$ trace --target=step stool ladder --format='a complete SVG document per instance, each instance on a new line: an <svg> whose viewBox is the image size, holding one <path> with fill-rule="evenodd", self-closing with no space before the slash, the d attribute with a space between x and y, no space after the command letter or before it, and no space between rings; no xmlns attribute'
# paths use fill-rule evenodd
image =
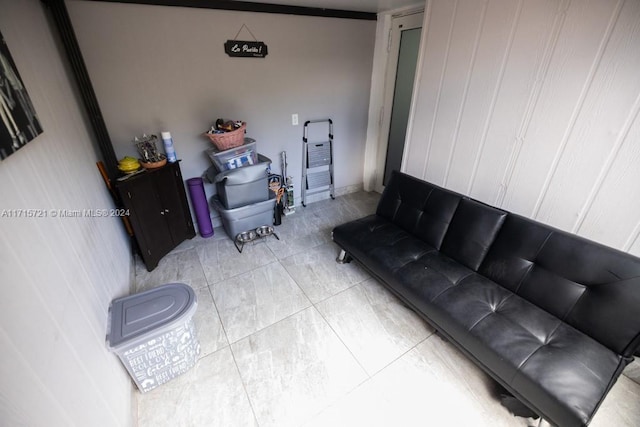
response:
<svg viewBox="0 0 640 427"><path fill-rule="evenodd" d="M329 191L331 199L335 199L334 192L333 147L333 123L331 119L326 119L322 120L313 120L304 122L303 135L303 162L301 186L302 188L302 206L306 208L307 196L324 192ZM309 142L308 135L309 125L315 123L324 123L328 123L328 141L322 142Z"/></svg>

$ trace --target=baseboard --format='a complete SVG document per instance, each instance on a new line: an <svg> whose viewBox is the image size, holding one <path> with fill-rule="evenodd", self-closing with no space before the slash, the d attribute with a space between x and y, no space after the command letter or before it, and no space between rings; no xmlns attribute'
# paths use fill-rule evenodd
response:
<svg viewBox="0 0 640 427"><path fill-rule="evenodd" d="M131 250L130 255L129 283L129 295L136 293L136 279L135 281L136 275L136 255L134 247L135 244L131 236L131 242L130 246Z"/></svg>
<svg viewBox="0 0 640 427"><path fill-rule="evenodd" d="M132 426L136 427L139 425L138 420L138 395L137 388L134 384L132 380L131 382L131 412L132 422L133 420Z"/></svg>
<svg viewBox="0 0 640 427"><path fill-rule="evenodd" d="M358 184L336 188L334 192L334 196L337 197L343 196L352 193L363 191L363 182ZM329 199L330 197L329 191L328 191L307 196L306 199L306 204L308 204L320 201ZM298 201L302 202L301 201L301 195L298 195ZM296 206L298 206L302 203L296 203Z"/></svg>
<svg viewBox="0 0 640 427"><path fill-rule="evenodd" d="M336 188L333 196L338 197L357 192L364 191L363 183L358 183L358 184ZM308 204L324 200L330 199L329 191L324 192L308 196L306 203ZM210 216L213 228L222 227L222 221L218 213L212 208L210 208ZM301 195L297 193L294 206L297 207L301 207Z"/></svg>

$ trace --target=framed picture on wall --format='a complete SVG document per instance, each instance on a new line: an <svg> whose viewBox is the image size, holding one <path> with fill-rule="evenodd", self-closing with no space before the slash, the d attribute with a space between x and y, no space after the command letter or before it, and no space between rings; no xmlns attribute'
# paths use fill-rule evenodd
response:
<svg viewBox="0 0 640 427"><path fill-rule="evenodd" d="M32 103L1 32L0 34L0 161L5 159L39 135L43 131Z"/></svg>

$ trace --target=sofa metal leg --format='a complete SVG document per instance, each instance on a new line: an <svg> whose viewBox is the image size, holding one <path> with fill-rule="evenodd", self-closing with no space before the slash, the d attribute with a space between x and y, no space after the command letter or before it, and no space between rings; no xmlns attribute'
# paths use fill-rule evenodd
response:
<svg viewBox="0 0 640 427"><path fill-rule="evenodd" d="M350 263L352 259L351 256L348 255L345 250L341 250L337 258L336 257L336 261L340 264Z"/></svg>

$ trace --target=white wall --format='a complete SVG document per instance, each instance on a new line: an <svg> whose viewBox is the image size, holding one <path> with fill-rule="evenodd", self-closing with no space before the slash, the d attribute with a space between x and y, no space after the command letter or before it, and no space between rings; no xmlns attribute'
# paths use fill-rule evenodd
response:
<svg viewBox="0 0 640 427"><path fill-rule="evenodd" d="M604 0L487 0L431 0L426 14L414 107L402 169L410 174L467 194L484 201L635 254L640 256L640 118L640 1Z"/></svg>
<svg viewBox="0 0 640 427"><path fill-rule="evenodd" d="M7 218L6 211L14 209L76 209L113 207L95 164L98 159L85 122L54 38L55 31L48 22L40 0L0 0L0 27L43 126L44 132L8 158L0 162L0 212L6 213L0 220L0 361L0 424L36 426L132 426L131 382L116 356L108 352L105 345L106 320L109 303L114 297L126 294L129 289L130 251L118 218Z"/></svg>
<svg viewBox="0 0 640 427"><path fill-rule="evenodd" d="M167 130L172 132L185 179L200 175L211 165L204 151L212 145L201 135L218 116L248 121L247 136L257 139L259 151L274 160L273 170L280 172L279 153L286 149L289 159L289 174L293 176L298 198L302 160L302 123L307 120L330 117L334 120L336 187L361 186L376 22L368 21L157 6L77 1L67 1L73 24L117 155L136 154L131 140L136 135ZM244 23L259 40L268 44L269 53L266 58L230 58L224 53L223 44L234 37ZM291 126L291 113L299 113L300 126ZM251 34L244 29L237 38L252 40ZM207 194L213 194L213 186L206 186Z"/></svg>

